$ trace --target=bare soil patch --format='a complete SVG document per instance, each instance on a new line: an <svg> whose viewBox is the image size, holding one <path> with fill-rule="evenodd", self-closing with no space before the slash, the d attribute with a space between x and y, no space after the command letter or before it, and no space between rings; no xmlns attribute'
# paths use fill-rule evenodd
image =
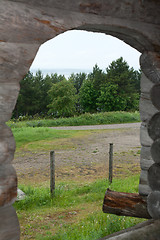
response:
<svg viewBox="0 0 160 240"><path fill-rule="evenodd" d="M140 172L139 160L140 156L139 126L140 125L132 125L132 127L128 126L120 129L102 129L96 130L92 129L89 135L87 133L85 137L73 138L67 139L74 145L73 149L60 150L54 149L50 150L55 150L56 164L56 181L60 180L61 181L92 181L101 178L108 177L109 142L114 144L114 177L124 177L136 173ZM48 182L50 173L49 167L50 163L49 156L49 152L45 151L35 152L27 151L25 152L19 152L15 154L15 158L13 164L16 169L18 177L20 183L44 184Z"/></svg>

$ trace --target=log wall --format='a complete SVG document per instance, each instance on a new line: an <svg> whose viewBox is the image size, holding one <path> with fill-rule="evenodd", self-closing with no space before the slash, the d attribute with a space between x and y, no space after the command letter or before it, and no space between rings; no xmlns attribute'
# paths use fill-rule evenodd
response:
<svg viewBox="0 0 160 240"><path fill-rule="evenodd" d="M19 82L27 73L41 44L50 39L66 31L74 29L105 33L118 38L122 40L142 53L140 62L143 73L141 83L141 91L140 110L142 122L140 136L142 148L141 157L141 165L142 171L140 179L139 191L141 196L148 196L148 210L153 218L157 218L155 207L159 206L159 182L154 184L153 169L154 162L159 166L159 140L160 136L159 123L159 115L160 107L159 102L160 82L160 30L159 26L160 22L160 2L153 0L138 1L132 0L114 0L110 1L86 0L81 0L77 1L73 0L45 0L1 0L0 3L0 240L18 240L20 236L19 226L17 217L12 205L16 198L17 179L15 170L12 165L15 149L15 142L11 130L7 127L6 123L11 117L18 96L19 88ZM158 186L155 190L154 185ZM157 199L156 203L153 199Z"/></svg>

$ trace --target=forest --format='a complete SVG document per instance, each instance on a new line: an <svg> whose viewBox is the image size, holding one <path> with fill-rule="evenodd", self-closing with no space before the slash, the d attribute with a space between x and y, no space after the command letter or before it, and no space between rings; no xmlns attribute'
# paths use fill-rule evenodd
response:
<svg viewBox="0 0 160 240"><path fill-rule="evenodd" d="M41 117L69 117L88 112L89 113L119 111L134 111L139 109L140 85L140 80L141 72L129 67L128 63L121 57L113 62L104 71L99 68L97 64L93 67L92 72L88 74L84 73L72 73L67 80L64 75L53 74L44 76L40 70L34 75L29 71L27 75L21 80L20 85L21 87L16 106L13 113L13 118L18 118L22 116L32 116L37 115Z"/></svg>

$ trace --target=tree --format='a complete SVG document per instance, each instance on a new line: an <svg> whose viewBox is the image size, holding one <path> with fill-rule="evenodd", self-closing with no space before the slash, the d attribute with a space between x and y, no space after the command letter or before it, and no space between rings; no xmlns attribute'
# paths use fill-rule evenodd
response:
<svg viewBox="0 0 160 240"><path fill-rule="evenodd" d="M86 79L83 83L81 88L80 91L79 95L80 97L80 102L81 108L82 108L84 112L95 112L97 110L96 101L96 92L93 86L93 82L89 79Z"/></svg>
<svg viewBox="0 0 160 240"><path fill-rule="evenodd" d="M53 84L51 88L48 92L51 102L48 106L49 110L49 114L52 114L57 117L69 117L75 114L75 105L77 97L76 96L76 90L72 83L66 80L64 80L54 84Z"/></svg>
<svg viewBox="0 0 160 240"><path fill-rule="evenodd" d="M100 111L118 111L122 110L121 111L125 110L126 106L126 99L125 99L120 95L118 93L118 86L119 85L115 84L106 83L105 85L101 87L100 95L97 100L97 105Z"/></svg>
<svg viewBox="0 0 160 240"><path fill-rule="evenodd" d="M69 78L68 81L69 81L73 84L76 89L76 92L78 95L83 82L86 78L86 74L84 73L78 73L76 74L72 73Z"/></svg>
<svg viewBox="0 0 160 240"><path fill-rule="evenodd" d="M96 64L93 68L93 69L92 73L88 74L87 79L84 80L82 86L80 90L80 101L82 108L84 112L96 112L97 110L97 100L100 94L101 85L105 83L106 79L106 75Z"/></svg>
<svg viewBox="0 0 160 240"><path fill-rule="evenodd" d="M114 85L115 84L118 86L117 93L123 98L126 103L126 106L124 110L131 110L138 109L138 107L139 91L138 91L140 80L140 74L137 73L139 72L134 71L132 67L130 70L129 66L126 61L124 61L122 57L112 62L107 69L107 82L112 84Z"/></svg>

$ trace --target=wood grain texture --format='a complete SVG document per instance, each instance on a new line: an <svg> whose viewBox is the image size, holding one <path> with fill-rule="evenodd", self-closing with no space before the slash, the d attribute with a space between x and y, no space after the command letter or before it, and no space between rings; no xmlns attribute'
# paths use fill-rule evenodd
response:
<svg viewBox="0 0 160 240"><path fill-rule="evenodd" d="M153 143L151 147L151 155L154 162L160 164L160 138L155 141Z"/></svg>
<svg viewBox="0 0 160 240"><path fill-rule="evenodd" d="M149 168L148 173L148 183L150 187L152 190L153 191L160 191L160 165L156 163L155 163Z"/></svg>
<svg viewBox="0 0 160 240"><path fill-rule="evenodd" d="M20 229L18 220L15 209L11 206L6 206L8 207L0 207L0 240L19 240L20 238Z"/></svg>
<svg viewBox="0 0 160 240"><path fill-rule="evenodd" d="M142 93L140 98L140 102L139 106L140 114L141 121L148 121L154 114L158 112L158 110L153 104L150 98L151 97L147 95L149 94L144 94Z"/></svg>
<svg viewBox="0 0 160 240"><path fill-rule="evenodd" d="M146 122L142 122L140 129L140 142L142 146L149 147L152 145L153 141L150 137L148 133L147 127L147 123Z"/></svg>
<svg viewBox="0 0 160 240"><path fill-rule="evenodd" d="M155 191L151 192L147 198L147 208L150 215L153 219L160 219L160 191Z"/></svg>
<svg viewBox="0 0 160 240"><path fill-rule="evenodd" d="M147 78L143 72L142 72L140 84L141 93L146 93L150 94L150 91L154 84L154 83Z"/></svg>
<svg viewBox="0 0 160 240"><path fill-rule="evenodd" d="M147 128L148 128L148 133L151 139L155 140L154 141L159 138L160 138L160 112L159 112L155 114L154 114L150 120L149 120Z"/></svg>
<svg viewBox="0 0 160 240"><path fill-rule="evenodd" d="M10 128L5 124L0 124L0 164L4 164L3 163L7 164L11 163L14 157L14 154L16 146L15 140L13 136L13 134Z"/></svg>
<svg viewBox="0 0 160 240"><path fill-rule="evenodd" d="M98 240L159 240L160 238L160 220L149 220L142 223L136 225L132 227L121 231L105 237Z"/></svg>
<svg viewBox="0 0 160 240"><path fill-rule="evenodd" d="M148 196L152 190L151 189L148 185L144 184L139 184L139 194L142 196Z"/></svg>
<svg viewBox="0 0 160 240"><path fill-rule="evenodd" d="M103 212L105 213L109 213L124 216L130 216L134 217L150 219L151 218L147 210L147 204L145 199L138 194L134 193L129 193L110 191L112 190L108 189L107 190L105 194L103 205Z"/></svg>
<svg viewBox="0 0 160 240"><path fill-rule="evenodd" d="M151 89L150 93L151 99L152 102L155 107L159 110L160 110L160 84L155 84Z"/></svg>
<svg viewBox="0 0 160 240"><path fill-rule="evenodd" d="M13 204L15 201L17 197L17 179L16 172L12 165L10 164L2 164L4 165L0 165L0 207Z"/></svg>

